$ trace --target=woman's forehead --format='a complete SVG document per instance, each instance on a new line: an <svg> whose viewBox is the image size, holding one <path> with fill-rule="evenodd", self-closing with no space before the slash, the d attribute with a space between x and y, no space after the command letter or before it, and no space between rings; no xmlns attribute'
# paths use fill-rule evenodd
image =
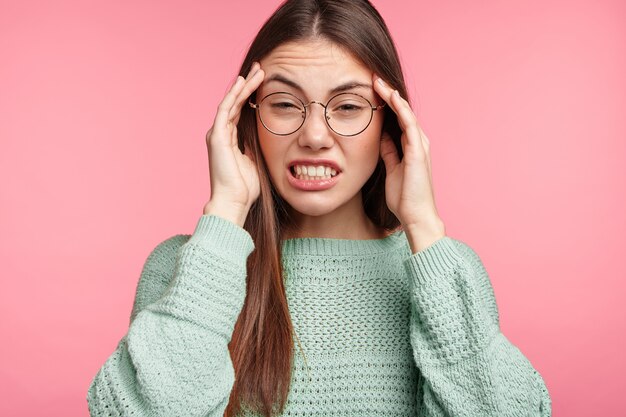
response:
<svg viewBox="0 0 626 417"><path fill-rule="evenodd" d="M329 90L339 85L351 82L359 82L371 85L372 71L363 64L345 49L336 44L326 40L309 40L305 41L291 42L280 45L260 61L261 65L265 73L265 80L262 86L291 86L284 80L289 80L306 90L312 89L317 90Z"/></svg>

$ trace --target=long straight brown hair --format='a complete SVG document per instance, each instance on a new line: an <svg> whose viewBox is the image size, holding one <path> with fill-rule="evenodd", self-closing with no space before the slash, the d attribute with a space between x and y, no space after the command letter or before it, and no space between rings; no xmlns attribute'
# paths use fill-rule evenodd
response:
<svg viewBox="0 0 626 417"><path fill-rule="evenodd" d="M288 214L288 205L275 190L258 143L256 114L249 106L244 105L238 125L238 145L240 150L250 149L257 166L260 183L260 196L252 206L244 224L244 229L249 232L255 243L255 249L247 260L247 293L242 310L235 325L229 348L235 372L235 381L225 413L227 417L237 416L244 408L268 417L283 412L289 391L294 348L293 329L284 287L281 255L281 237L283 231L294 226ZM242 63L239 74L245 77L254 62L259 61L278 46L286 42L325 38L341 47L385 80L403 96L408 99L404 78L396 49L386 25L377 10L366 0L287 0L281 4L259 31ZM377 167L362 189L364 210L373 223L389 232L397 230L401 223L387 207L385 197L385 167L380 157ZM395 113L386 105L383 127L391 136L402 159L401 132Z"/></svg>

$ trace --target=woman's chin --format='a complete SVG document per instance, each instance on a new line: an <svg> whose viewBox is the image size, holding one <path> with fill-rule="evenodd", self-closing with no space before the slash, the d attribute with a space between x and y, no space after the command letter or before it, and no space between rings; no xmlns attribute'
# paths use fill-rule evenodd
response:
<svg viewBox="0 0 626 417"><path fill-rule="evenodd" d="M297 201L293 201L287 200L286 201L295 212L300 215L310 216L314 217L321 216L328 214L332 212L336 209L336 206L327 202L321 201L313 201L314 199L305 198Z"/></svg>

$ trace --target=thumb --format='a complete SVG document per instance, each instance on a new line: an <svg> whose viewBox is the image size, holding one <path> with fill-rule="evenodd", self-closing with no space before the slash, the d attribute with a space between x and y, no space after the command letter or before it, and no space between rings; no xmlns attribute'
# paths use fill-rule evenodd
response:
<svg viewBox="0 0 626 417"><path fill-rule="evenodd" d="M244 143L244 151L243 155L244 155L251 161L253 165L257 166L257 162L254 154L250 146L246 146Z"/></svg>
<svg viewBox="0 0 626 417"><path fill-rule="evenodd" d="M253 156L249 146L246 146L245 142L244 141L243 148L244 148L243 155L247 156L250 160L253 160Z"/></svg>
<svg viewBox="0 0 626 417"><path fill-rule="evenodd" d="M388 172L392 171L395 167L400 162L397 150L395 145L391 137L387 132L383 132L381 137L380 148L380 153L385 165L387 173Z"/></svg>

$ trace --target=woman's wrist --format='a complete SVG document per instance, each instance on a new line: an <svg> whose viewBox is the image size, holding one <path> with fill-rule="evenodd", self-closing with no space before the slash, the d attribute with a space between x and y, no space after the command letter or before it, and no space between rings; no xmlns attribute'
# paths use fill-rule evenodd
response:
<svg viewBox="0 0 626 417"><path fill-rule="evenodd" d="M403 225L412 253L414 254L427 248L440 239L446 236L445 224L441 220L437 220L427 225L411 226Z"/></svg>
<svg viewBox="0 0 626 417"><path fill-rule="evenodd" d="M232 222L243 228L249 209L239 207L237 204L230 203L211 200L204 206L203 215L215 215Z"/></svg>

